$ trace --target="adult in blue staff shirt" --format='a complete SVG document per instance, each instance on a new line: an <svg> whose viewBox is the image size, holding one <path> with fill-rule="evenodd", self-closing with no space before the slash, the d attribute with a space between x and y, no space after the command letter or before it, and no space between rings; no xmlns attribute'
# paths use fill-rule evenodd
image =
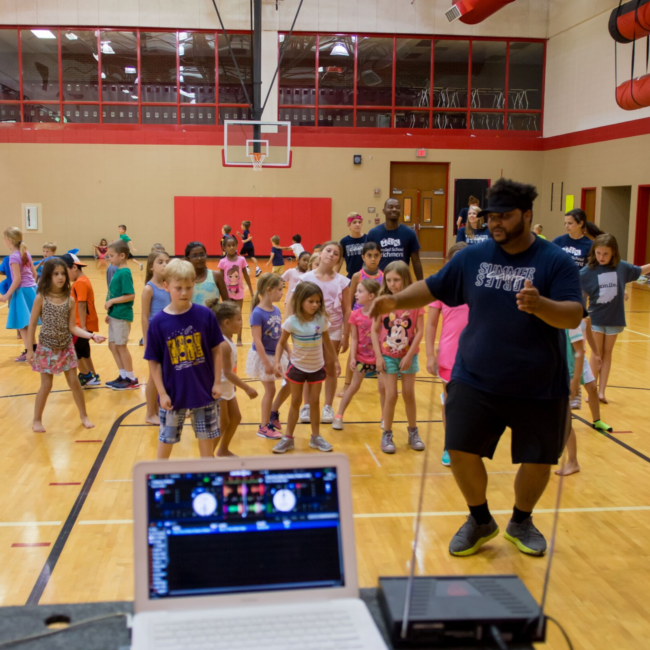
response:
<svg viewBox="0 0 650 650"><path fill-rule="evenodd" d="M574 209L566 213L564 220L564 226L567 234L556 237L553 241L553 244L557 245L570 255L579 269L585 266L592 244L593 239L597 236L603 233L596 225L588 221L586 213L580 209Z"/></svg>
<svg viewBox="0 0 650 650"><path fill-rule="evenodd" d="M543 534L533 525L531 514L548 483L552 466L560 459L570 427L569 392L565 330L579 327L583 313L579 274L569 255L531 233L532 207L537 194L535 187L500 178L490 190L487 209L480 216L487 215L492 239L480 245L468 247L456 254L439 273L414 284L398 294L375 299L373 315L421 307L437 299L451 307L469 304L469 322L461 336L446 400L446 430L445 447L449 452L453 474L470 510L467 520L450 542L450 554L460 556L472 555L500 531L487 506L487 474L482 457L491 458L506 427L512 430L512 462L520 465L515 482L515 505L504 536L525 554L542 555L547 548Z"/></svg>
<svg viewBox="0 0 650 650"><path fill-rule="evenodd" d="M367 241L374 241L381 247L382 257L378 267L383 271L388 264L394 261L403 261L408 265L412 263L414 273L417 280L423 280L423 273L421 261L419 255L420 245L415 231L399 222L401 211L400 203L397 199L389 198L385 203L383 210L386 222L371 229L367 236Z"/></svg>

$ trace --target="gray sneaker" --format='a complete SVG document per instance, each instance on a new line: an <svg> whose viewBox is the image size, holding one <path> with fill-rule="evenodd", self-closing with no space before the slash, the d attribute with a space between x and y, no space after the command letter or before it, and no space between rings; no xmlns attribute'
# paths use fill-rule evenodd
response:
<svg viewBox="0 0 650 650"><path fill-rule="evenodd" d="M580 410L581 408L581 399L580 395L579 395L570 400L570 404L571 410Z"/></svg>
<svg viewBox="0 0 650 650"><path fill-rule="evenodd" d="M422 451L425 449L425 445L421 439L419 435L419 429L416 427L413 431L409 431L408 434L409 443L412 449L416 451Z"/></svg>
<svg viewBox="0 0 650 650"><path fill-rule="evenodd" d="M381 452L388 454L394 454L396 451L396 447L393 441L393 435L392 431L384 431L382 435L381 444Z"/></svg>
<svg viewBox="0 0 650 650"><path fill-rule="evenodd" d="M283 436L277 444L273 447L272 451L279 454L294 450L295 446L293 437Z"/></svg>
<svg viewBox="0 0 650 650"><path fill-rule="evenodd" d="M533 524L532 517L528 517L523 523L518 524L511 520L508 524L504 537L516 545L520 552L530 555L539 556L543 556L547 548L547 544L545 539L541 532Z"/></svg>
<svg viewBox="0 0 650 650"><path fill-rule="evenodd" d="M303 423L309 423L310 421L310 405L305 405L300 409L299 418L300 422Z"/></svg>
<svg viewBox="0 0 650 650"><path fill-rule="evenodd" d="M498 535L499 529L497 522L492 518L488 524L482 525L478 525L476 521L472 515L468 515L467 520L454 536L451 541L449 547L450 554L461 557L473 555L480 549L480 547Z"/></svg>
<svg viewBox="0 0 650 650"><path fill-rule="evenodd" d="M333 450L333 446L328 442L321 436L317 435L318 436L312 436L310 440L309 446L320 451L325 452L329 452Z"/></svg>
<svg viewBox="0 0 650 650"><path fill-rule="evenodd" d="M321 423L332 423L335 416L333 408L331 405L324 405L322 411Z"/></svg>

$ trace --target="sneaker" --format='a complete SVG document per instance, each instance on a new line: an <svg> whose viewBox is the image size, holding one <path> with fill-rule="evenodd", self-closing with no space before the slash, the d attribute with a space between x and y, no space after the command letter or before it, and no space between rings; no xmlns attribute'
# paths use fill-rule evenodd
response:
<svg viewBox="0 0 650 650"><path fill-rule="evenodd" d="M342 416L336 416L333 421L332 424L332 428L335 430L343 430L344 428Z"/></svg>
<svg viewBox="0 0 650 650"><path fill-rule="evenodd" d="M79 381L83 389L84 388L85 388L89 381L93 378L92 374L86 375L80 373L78 376Z"/></svg>
<svg viewBox="0 0 650 650"><path fill-rule="evenodd" d="M613 432L613 427L610 426L605 423L601 420L596 420L598 421L594 421L592 425L594 429L598 431L602 431L610 433Z"/></svg>
<svg viewBox="0 0 650 650"><path fill-rule="evenodd" d="M331 405L324 405L322 411L321 423L332 423L335 416L333 408Z"/></svg>
<svg viewBox="0 0 650 650"><path fill-rule="evenodd" d="M471 514L467 516L467 520L454 536L450 542L449 549L450 554L463 557L475 554L480 548L483 545L498 535L499 529L497 522L492 518L488 524L483 525L479 525Z"/></svg>
<svg viewBox="0 0 650 650"><path fill-rule="evenodd" d="M117 379L110 381L106 382L104 386L112 388L113 386L114 385L119 383L123 381L123 379L122 377L118 377Z"/></svg>
<svg viewBox="0 0 650 650"><path fill-rule="evenodd" d="M143 338L141 338L139 342L139 346L143 346L144 344Z"/></svg>
<svg viewBox="0 0 650 650"><path fill-rule="evenodd" d="M329 452L333 450L333 446L328 442L321 436L317 435L318 436L312 436L310 440L309 446L320 451L325 452Z"/></svg>
<svg viewBox="0 0 650 650"><path fill-rule="evenodd" d="M382 435L381 444L381 452L389 454L394 454L396 451L396 447L393 441L393 435L392 431L384 431Z"/></svg>
<svg viewBox="0 0 650 650"><path fill-rule="evenodd" d="M530 555L541 556L545 553L547 546L545 538L541 533L534 525L531 516L521 524L517 524L511 519L504 534L505 538L514 543L521 552Z"/></svg>
<svg viewBox="0 0 650 650"><path fill-rule="evenodd" d="M443 466L449 467L451 464L450 458L447 450L445 450L442 455L441 462Z"/></svg>
<svg viewBox="0 0 650 650"><path fill-rule="evenodd" d="M25 351L15 358L15 362L26 362L27 358L26 349Z"/></svg>
<svg viewBox="0 0 650 650"><path fill-rule="evenodd" d="M310 423L310 407L309 405L305 405L301 408L300 412L299 417L301 423Z"/></svg>
<svg viewBox="0 0 650 650"><path fill-rule="evenodd" d="M138 388L140 385L136 377L132 380L128 378L125 378L114 384L110 387L115 390L129 390Z"/></svg>
<svg viewBox="0 0 650 650"><path fill-rule="evenodd" d="M143 264L141 263L139 264L140 270L141 271L143 271Z"/></svg>
<svg viewBox="0 0 650 650"><path fill-rule="evenodd" d="M96 374L86 382L86 387L95 387L103 385L98 374Z"/></svg>
<svg viewBox="0 0 650 650"><path fill-rule="evenodd" d="M581 398L579 395L571 399L570 402L571 410L580 410L581 408Z"/></svg>
<svg viewBox="0 0 650 650"><path fill-rule="evenodd" d="M425 444L421 439L419 435L419 429L416 427L413 431L409 431L408 434L409 444L413 450L418 451L423 451L425 448Z"/></svg>
<svg viewBox="0 0 650 650"><path fill-rule="evenodd" d="M262 272L260 267L258 267L256 268L255 277L258 277Z"/></svg>
<svg viewBox="0 0 650 650"><path fill-rule="evenodd" d="M283 436L277 444L273 447L272 452L279 454L294 450L295 446L293 437Z"/></svg>
<svg viewBox="0 0 650 650"><path fill-rule="evenodd" d="M257 436L262 438L278 440L278 439L282 438L282 434L278 432L272 424L267 425L258 427Z"/></svg>
<svg viewBox="0 0 650 650"><path fill-rule="evenodd" d="M272 427L278 431L282 431L281 423L280 422L279 417L279 413L274 414L272 411L269 424L273 426Z"/></svg>
<svg viewBox="0 0 650 650"><path fill-rule="evenodd" d="M380 422L380 427L382 430L383 432L384 428L384 419L382 418Z"/></svg>

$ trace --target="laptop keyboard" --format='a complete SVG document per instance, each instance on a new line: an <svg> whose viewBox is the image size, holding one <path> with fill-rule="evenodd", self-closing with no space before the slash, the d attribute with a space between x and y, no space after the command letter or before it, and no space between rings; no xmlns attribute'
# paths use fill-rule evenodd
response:
<svg viewBox="0 0 650 650"><path fill-rule="evenodd" d="M333 611L329 608L326 615L316 612L302 612L298 615L293 613L291 605L287 605L286 614L266 616L257 610L254 615L225 618L205 618L154 624L152 631L151 646L159 650L171 650L176 648L198 650L249 650L361 650L365 647L349 614L345 610Z"/></svg>

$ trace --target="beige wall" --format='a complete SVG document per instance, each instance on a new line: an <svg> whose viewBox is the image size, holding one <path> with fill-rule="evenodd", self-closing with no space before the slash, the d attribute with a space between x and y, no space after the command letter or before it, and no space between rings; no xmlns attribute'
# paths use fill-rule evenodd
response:
<svg viewBox="0 0 650 650"><path fill-rule="evenodd" d="M390 161L415 161L414 149L402 150L350 148L293 148L293 168L285 170L266 170L258 174L249 169L223 168L221 161L221 148L204 146L53 145L0 144L0 226L20 225L22 203L42 203L43 234L25 234L30 251L39 252L43 241L55 240L62 250L78 246L83 254L89 254L101 237L115 238L117 224L124 222L139 251L147 251L152 243L161 242L172 251L174 242L174 196L259 196L332 197L332 233L337 239L347 234L345 216L354 209L364 215L367 230L375 216L367 213L368 207L375 207L378 215L389 193ZM448 224L453 220L453 182L455 178L498 178L500 173L533 183L541 182L543 163L542 154L533 152L509 152L430 150L426 162L450 162ZM224 215L222 223L235 222L248 215ZM356 152L363 156L363 164L355 167L352 158ZM374 196L374 188L381 188L380 196Z"/></svg>
<svg viewBox="0 0 650 650"><path fill-rule="evenodd" d="M392 33L449 34L546 38L549 0L519 0L500 11L498 15L477 26L468 26L458 21L450 25L444 14L452 4L449 0L336 0L305 0L295 29L303 31ZM219 25L211 0L1 0L0 5L0 24L49 25L131 26L173 28L218 29ZM275 2L265 2L263 23L266 30L289 30L300 0L279 0L279 11L275 10ZM226 29L249 29L249 0L220 0L218 4Z"/></svg>

